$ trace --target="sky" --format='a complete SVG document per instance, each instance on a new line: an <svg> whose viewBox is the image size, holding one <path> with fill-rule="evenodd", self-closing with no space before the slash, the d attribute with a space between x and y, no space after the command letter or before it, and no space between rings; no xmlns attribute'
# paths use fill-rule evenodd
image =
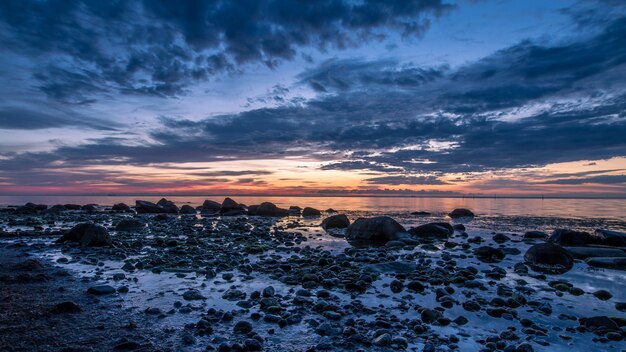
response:
<svg viewBox="0 0 626 352"><path fill-rule="evenodd" d="M346 195L458 196L462 195L626 197L626 2L619 0L465 0L318 0L200 1L3 0L0 9L0 195L57 194Z"/></svg>

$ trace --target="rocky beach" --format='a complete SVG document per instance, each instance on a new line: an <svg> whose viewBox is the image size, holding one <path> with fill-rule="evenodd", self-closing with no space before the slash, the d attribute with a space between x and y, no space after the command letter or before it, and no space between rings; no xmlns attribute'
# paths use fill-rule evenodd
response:
<svg viewBox="0 0 626 352"><path fill-rule="evenodd" d="M134 204L41 205L34 204L0 207L0 281L2 285L0 351L85 351L116 350L167 351L528 351L623 351L626 347L626 232L626 222L616 219L513 216L494 216L462 208L441 212L422 209L395 212L357 211L346 209L316 209L303 204L283 208L271 202L244 205L229 197L220 202L207 200L202 204L178 204L164 198L155 203L139 200Z"/></svg>

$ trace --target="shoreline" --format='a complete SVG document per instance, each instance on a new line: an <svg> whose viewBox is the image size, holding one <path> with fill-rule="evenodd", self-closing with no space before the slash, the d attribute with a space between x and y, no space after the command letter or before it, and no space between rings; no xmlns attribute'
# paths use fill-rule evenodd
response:
<svg viewBox="0 0 626 352"><path fill-rule="evenodd" d="M454 351L477 350L540 351L604 350L617 352L624 338L626 299L622 284L626 279L626 268L608 268L605 260L618 254L626 258L626 245L608 241L626 239L626 233L603 232L606 242L582 248L570 248L564 241L555 247L567 252L560 263L550 264L550 272L538 271L545 259L525 257L531 249L550 244L549 236L566 236L585 239L598 228L626 231L626 221L562 218L485 217L465 209L455 209L449 213L369 212L281 208L271 203L246 206L228 198L221 204L208 201L200 207L178 206L165 198L157 204L142 201L130 206L43 209L33 204L12 212L0 212L1 277L12 286L1 296L6 314L0 322L8 328L2 334L0 348L25 352L30 344L40 351L108 349L121 345L128 349L199 351L211 350L290 351ZM45 314L61 301L71 300L84 308L77 314ZM37 257L31 271L14 271L15 264ZM10 325L11 319L29 325L25 331ZM14 282L19 274L28 274L26 283ZM583 258L604 257L592 264ZM30 282L41 273L47 279ZM24 337L32 335L41 340L32 342ZM136 323L136 329L128 329L130 319ZM88 289L102 294L95 296L87 293ZM595 331L598 321L605 330ZM46 325L60 328L45 330Z"/></svg>

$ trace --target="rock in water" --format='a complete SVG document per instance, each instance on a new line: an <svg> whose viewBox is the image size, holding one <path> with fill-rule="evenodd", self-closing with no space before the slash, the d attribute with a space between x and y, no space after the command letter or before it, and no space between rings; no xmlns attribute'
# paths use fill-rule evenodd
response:
<svg viewBox="0 0 626 352"><path fill-rule="evenodd" d="M196 209L189 205L186 204L181 206L180 211L181 214L187 214L194 215L197 213Z"/></svg>
<svg viewBox="0 0 626 352"><path fill-rule="evenodd" d="M455 209L447 215L451 218L471 217L473 217L475 216L473 212L467 209L463 208L459 208Z"/></svg>
<svg viewBox="0 0 626 352"><path fill-rule="evenodd" d="M81 246L90 246L94 247L101 246L112 245L111 239L106 229L102 226L91 223L82 223L75 226L56 241L59 243L68 242L68 241L80 243Z"/></svg>
<svg viewBox="0 0 626 352"><path fill-rule="evenodd" d="M474 255L480 260L487 263L494 263L499 262L504 259L506 255L504 251L500 249L487 246L482 246L474 250Z"/></svg>
<svg viewBox="0 0 626 352"><path fill-rule="evenodd" d="M175 203L164 198L163 198L157 202L157 206L159 206L164 209L163 213L177 213L179 212L179 208L175 205Z"/></svg>
<svg viewBox="0 0 626 352"><path fill-rule="evenodd" d="M92 213L96 211L97 209L97 205L95 204L86 204L81 207L81 210L88 213Z"/></svg>
<svg viewBox="0 0 626 352"><path fill-rule="evenodd" d="M529 266L534 270L540 272L554 274L562 274L572 269L574 260L571 254L561 246L550 243L543 243L534 245L528 249L524 256L524 259Z"/></svg>
<svg viewBox="0 0 626 352"><path fill-rule="evenodd" d="M409 230L409 232L412 236L419 237L431 237L446 238L454 233L454 229L450 224L442 222L437 222L435 223L430 223L418 226Z"/></svg>
<svg viewBox="0 0 626 352"><path fill-rule="evenodd" d="M148 213L149 214L175 213L178 213L178 209L173 203L167 204L168 201L163 202L164 198L159 202L162 204L166 204L167 207L147 201L139 200L136 201L135 209L137 213L142 214Z"/></svg>
<svg viewBox="0 0 626 352"><path fill-rule="evenodd" d="M145 225L141 222L139 220L133 219L122 219L116 226L115 230L118 231L134 231L143 229Z"/></svg>
<svg viewBox="0 0 626 352"><path fill-rule="evenodd" d="M226 216L232 216L241 215L245 214L245 207L242 205L236 202L232 199L228 197L227 198L226 197L221 205L220 212L220 214Z"/></svg>
<svg viewBox="0 0 626 352"><path fill-rule="evenodd" d="M626 257L626 252L620 249L615 248L597 247L564 247L573 257L577 259L581 259L601 257Z"/></svg>
<svg viewBox="0 0 626 352"><path fill-rule="evenodd" d="M322 222L320 226L325 230L333 228L347 228L350 224L350 222L348 218L345 214L337 214L324 219Z"/></svg>
<svg viewBox="0 0 626 352"><path fill-rule="evenodd" d="M309 207L305 207L302 211L302 216L304 217L308 217L321 216L321 212L318 210L314 208Z"/></svg>
<svg viewBox="0 0 626 352"><path fill-rule="evenodd" d="M565 229L556 229L553 233L548 239L548 243L549 242L563 246L583 246L593 244L601 244L602 241L600 237L592 235L586 232L576 231Z"/></svg>
<svg viewBox="0 0 626 352"><path fill-rule="evenodd" d="M523 237L525 239L543 239L548 238L548 234L544 233L546 232L538 231L526 231Z"/></svg>
<svg viewBox="0 0 626 352"><path fill-rule="evenodd" d="M67 302L62 302L57 304L52 308L52 312L56 314L60 314L67 313L71 314L78 313L81 311L81 307L77 304L75 302L69 301L65 301Z"/></svg>
<svg viewBox="0 0 626 352"><path fill-rule="evenodd" d="M127 205L123 203L116 203L118 204L114 204L112 208L112 211L121 212L127 212L131 210L131 208Z"/></svg>
<svg viewBox="0 0 626 352"><path fill-rule="evenodd" d="M587 264L594 267L605 268L622 270L626 270L626 258L622 257L600 257L596 258L589 258L585 260Z"/></svg>
<svg viewBox="0 0 626 352"><path fill-rule="evenodd" d="M201 209L201 213L207 213L207 214L211 213L215 213L219 212L221 208L221 204L217 202L210 200L205 200L202 205Z"/></svg>
<svg viewBox="0 0 626 352"><path fill-rule="evenodd" d="M91 294L97 295L101 295L112 294L116 292L115 288L109 285L97 285L99 286L90 287L87 292Z"/></svg>
<svg viewBox="0 0 626 352"><path fill-rule="evenodd" d="M346 239L350 241L361 241L385 243L385 242L399 238L401 234L406 232L405 228L393 219L387 216L378 216L380 217L366 218L359 218L347 228Z"/></svg>
<svg viewBox="0 0 626 352"><path fill-rule="evenodd" d="M274 203L268 202L264 202L257 206L254 215L270 217L283 217L289 215L289 210L277 207Z"/></svg>
<svg viewBox="0 0 626 352"><path fill-rule="evenodd" d="M611 231L604 229L596 229L595 233L602 241L604 245L611 246L622 247L626 247L626 233L619 232L615 231Z"/></svg>

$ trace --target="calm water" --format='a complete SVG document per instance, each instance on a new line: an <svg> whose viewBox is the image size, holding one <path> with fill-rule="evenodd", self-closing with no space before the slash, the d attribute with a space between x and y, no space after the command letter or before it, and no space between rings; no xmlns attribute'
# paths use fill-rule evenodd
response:
<svg viewBox="0 0 626 352"><path fill-rule="evenodd" d="M309 206L323 210L327 209L386 212L418 211L441 212L446 213L455 208L463 207L470 209L479 215L491 215L580 218L608 218L626 220L626 199L548 199L492 198L418 198L396 197L263 197L242 196L233 198L239 202L246 204L258 204L264 201L270 201L282 207L294 205L302 207ZM156 202L160 197L142 196L0 196L0 205L20 205L28 202L41 203L51 205L68 203L110 205L120 202L133 205L136 198ZM223 200L224 196L172 196L167 198L180 205L184 204L201 205L205 198L220 202Z"/></svg>

